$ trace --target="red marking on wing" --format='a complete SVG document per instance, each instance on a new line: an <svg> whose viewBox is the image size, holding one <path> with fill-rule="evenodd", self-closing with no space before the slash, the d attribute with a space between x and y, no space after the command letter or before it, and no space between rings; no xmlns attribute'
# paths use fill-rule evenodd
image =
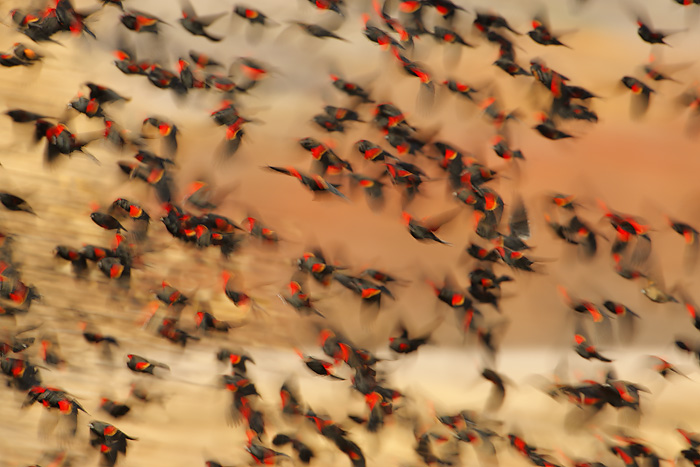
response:
<svg viewBox="0 0 700 467"><path fill-rule="evenodd" d="M301 286L298 282L294 281L291 281L288 285L291 294L294 295L301 292L302 290Z"/></svg>
<svg viewBox="0 0 700 467"><path fill-rule="evenodd" d="M281 390L280 392L281 404L282 408L286 407L290 402L290 393L285 390Z"/></svg>
<svg viewBox="0 0 700 467"><path fill-rule="evenodd" d="M361 297L364 299L368 299L378 295L381 293L381 290L377 288L366 288L361 291Z"/></svg>
<svg viewBox="0 0 700 467"><path fill-rule="evenodd" d="M138 362L135 366L136 369L140 371L141 371L149 367L150 365L150 363L146 362Z"/></svg>
<svg viewBox="0 0 700 467"><path fill-rule="evenodd" d="M490 193L486 193L484 197L485 199L485 209L489 211L493 211L498 205L498 199L494 194Z"/></svg>
<svg viewBox="0 0 700 467"><path fill-rule="evenodd" d="M110 267L110 278L116 278L120 277L122 273L124 268L121 264L115 264Z"/></svg>
<svg viewBox="0 0 700 467"><path fill-rule="evenodd" d="M594 322L599 322L603 320L603 316L599 309L593 305L591 304L586 304L585 307L587 311L589 311L592 316L594 320Z"/></svg>
<svg viewBox="0 0 700 467"><path fill-rule="evenodd" d="M321 157L327 150L327 149L324 145L320 144L311 149L311 153L313 158L317 160L321 158Z"/></svg>
<svg viewBox="0 0 700 467"><path fill-rule="evenodd" d="M162 136L166 136L169 135L172 130L173 126L167 123L161 123L157 126L159 131Z"/></svg>
<svg viewBox="0 0 700 467"><path fill-rule="evenodd" d="M406 13L413 13L417 11L422 6L420 1L414 0L407 0L400 3L399 8L400 11Z"/></svg>
<svg viewBox="0 0 700 467"><path fill-rule="evenodd" d="M155 168L153 169L152 169L148 176L146 180L148 184L154 184L161 180L161 179L164 174L164 169L161 169Z"/></svg>
<svg viewBox="0 0 700 467"><path fill-rule="evenodd" d="M346 344L342 343L338 343L338 345L340 349L340 359L347 363L352 352L352 349Z"/></svg>
<svg viewBox="0 0 700 467"><path fill-rule="evenodd" d="M689 229L687 229L683 231L683 236L685 240L686 244L694 244L696 240L696 233Z"/></svg>
<svg viewBox="0 0 700 467"><path fill-rule="evenodd" d="M139 15L135 16L136 21L137 25L136 24L137 29L144 27L152 26L158 22L158 19Z"/></svg>

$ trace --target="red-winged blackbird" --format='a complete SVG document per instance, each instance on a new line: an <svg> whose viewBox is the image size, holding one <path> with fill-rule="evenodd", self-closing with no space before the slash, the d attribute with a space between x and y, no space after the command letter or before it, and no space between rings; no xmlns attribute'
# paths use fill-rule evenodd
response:
<svg viewBox="0 0 700 467"><path fill-rule="evenodd" d="M305 186L314 193L330 193L347 200L347 197L337 189L337 185L331 183L319 175L315 174L306 174L293 167L283 167L267 166L268 169L281 173L295 177Z"/></svg>
<svg viewBox="0 0 700 467"><path fill-rule="evenodd" d="M179 19L180 24L190 33L196 36L202 36L214 42L219 42L223 38L210 35L205 29L208 26L225 15L225 13L213 14L214 15L200 16L196 15L192 6L188 0L181 0L182 10L182 18Z"/></svg>
<svg viewBox="0 0 700 467"><path fill-rule="evenodd" d="M651 365L651 368L658 373L663 377L666 378L672 373L674 373L682 376L686 376L677 369L674 365L663 359L659 357L655 356L649 356L649 360Z"/></svg>
<svg viewBox="0 0 700 467"><path fill-rule="evenodd" d="M21 211L36 215L30 205L23 199L19 197L9 193L5 192L0 192L0 203L6 208L13 211Z"/></svg>
<svg viewBox="0 0 700 467"><path fill-rule="evenodd" d="M304 290L303 279L303 273L297 271L293 276L287 285L288 293L279 295L282 300L291 306L300 314L306 316L313 314L324 317L314 306L310 297Z"/></svg>
<svg viewBox="0 0 700 467"><path fill-rule="evenodd" d="M36 121L40 119L50 118L49 117L22 109L12 109L5 112L14 122L21 123L27 123Z"/></svg>
<svg viewBox="0 0 700 467"><path fill-rule="evenodd" d="M632 100L631 111L633 116L639 116L644 114L648 110L651 94L655 92L654 90L638 79L630 76L626 76L621 79L622 84L632 91L634 95Z"/></svg>
<svg viewBox="0 0 700 467"><path fill-rule="evenodd" d="M598 353L595 347L590 343L588 338L582 333L584 332L580 330L574 337L576 344L574 347L575 352L585 359L589 360L592 359L596 359L607 363L612 361Z"/></svg>
<svg viewBox="0 0 700 467"><path fill-rule="evenodd" d="M252 457L255 463L259 465L261 464L268 465L276 464L279 459L284 458L290 458L287 454L282 453L266 447L260 444L254 442L251 440L245 449Z"/></svg>
<svg viewBox="0 0 700 467"><path fill-rule="evenodd" d="M402 328L400 336L396 337L389 337L389 348L395 352L403 354L406 354L414 352L427 343L429 337L411 338L408 337L408 331L404 328Z"/></svg>
<svg viewBox="0 0 700 467"><path fill-rule="evenodd" d="M30 63L37 61L41 61L44 57L44 56L34 50L29 48L22 43L16 42L18 43L13 44L13 53L20 59Z"/></svg>
<svg viewBox="0 0 700 467"><path fill-rule="evenodd" d="M315 37L323 39L324 38L332 38L344 41L348 40L337 35L331 31L319 25L295 21L294 23L297 25L308 34Z"/></svg>
<svg viewBox="0 0 700 467"><path fill-rule="evenodd" d="M84 277L87 272L87 260L80 251L67 246L60 245L55 248L55 255L58 257L71 262L72 269L75 275L80 278Z"/></svg>
<svg viewBox="0 0 700 467"><path fill-rule="evenodd" d="M158 27L160 23L166 24L163 21L155 17L142 12L138 12L135 10L131 10L131 12L123 14L120 18L121 22L126 28L136 32L148 32L157 34L159 31Z"/></svg>
<svg viewBox="0 0 700 467"><path fill-rule="evenodd" d="M105 86L100 85L90 82L86 82L85 84L90 90L89 99L94 99L101 104L105 104L110 103L121 101L130 101L132 98L127 98L122 96L115 91Z"/></svg>
<svg viewBox="0 0 700 467"><path fill-rule="evenodd" d="M298 439L292 436L280 433L272 439L272 444L276 446L282 446L290 443L292 447L299 457L299 458L304 464L308 464L314 456L313 452L308 446Z"/></svg>
<svg viewBox="0 0 700 467"><path fill-rule="evenodd" d="M369 98L369 93L357 84L344 80L336 75L331 74L330 77L333 82L333 86L343 92L352 97L359 97L363 102L370 103L375 102Z"/></svg>
<svg viewBox="0 0 700 467"><path fill-rule="evenodd" d="M70 155L74 152L80 152L93 160L99 164L99 161L89 153L82 148L89 143L92 139L79 140L76 135L72 134L64 124L60 123L55 125L43 119L38 119L35 124L35 141L39 141L42 138L46 138L47 142L45 157L45 162L49 164L54 163L60 154Z"/></svg>
<svg viewBox="0 0 700 467"><path fill-rule="evenodd" d="M468 43L455 31L451 29L440 26L434 26L433 36L440 41L451 44L457 44L469 47L474 47Z"/></svg>
<svg viewBox="0 0 700 467"><path fill-rule="evenodd" d="M119 418L125 415L130 411L130 407L128 405L108 399L109 398L102 398L100 402L100 408L108 413L115 418Z"/></svg>
<svg viewBox="0 0 700 467"><path fill-rule="evenodd" d="M314 358L303 353L301 350L297 349L296 351L299 356L307 367L312 371L317 374L321 376L328 376L334 379L339 380L344 380L344 378L335 375L332 371L334 367L334 363Z"/></svg>
<svg viewBox="0 0 700 467"><path fill-rule="evenodd" d="M414 218L409 214L405 212L402 213L402 217L403 223L407 226L411 236L418 240L425 241L433 241L447 245L451 245L452 244L437 237L434 232L439 229L441 225L448 222L454 218L456 214L455 210L429 219L422 220Z"/></svg>
<svg viewBox="0 0 700 467"><path fill-rule="evenodd" d="M315 7L320 10L325 10L332 11L344 17L344 14L340 8L341 5L344 5L344 0L307 0Z"/></svg>
<svg viewBox="0 0 700 467"><path fill-rule="evenodd" d="M543 19L539 17L535 17L532 22L532 30L527 33L532 40L542 45L551 45L569 47L564 44L556 37L553 35Z"/></svg>
<svg viewBox="0 0 700 467"><path fill-rule="evenodd" d="M128 231L117 219L110 215L105 213L98 212L94 212L89 216L97 225L107 230Z"/></svg>
<svg viewBox="0 0 700 467"><path fill-rule="evenodd" d="M111 467L115 465L119 453L125 455L127 451L127 440L137 440L137 438L131 437L110 424L103 422L94 420L89 423L90 433L90 445L99 448L102 455L104 465Z"/></svg>
<svg viewBox="0 0 700 467"><path fill-rule="evenodd" d="M267 16L258 10L241 5L235 5L233 11L234 13L240 17L248 21L252 24L259 24L265 26L271 23L275 25L274 21L270 20Z"/></svg>
<svg viewBox="0 0 700 467"><path fill-rule="evenodd" d="M56 388L40 386L37 382L29 391L22 405L24 407L31 405L38 401L48 409L58 409L58 411L68 422L68 430L71 435L75 436L77 429L77 420L79 411L86 413L82 406L64 391Z"/></svg>
<svg viewBox="0 0 700 467"><path fill-rule="evenodd" d="M73 100L74 101L69 102L69 106L80 113L84 114L89 118L107 118L102 107L99 102L95 99L90 99L84 96L80 96Z"/></svg>
<svg viewBox="0 0 700 467"><path fill-rule="evenodd" d="M170 369L168 365L159 362L151 361L137 355L129 354L127 357L127 367L132 371L138 373L145 373L153 375L155 368L162 368L166 370Z"/></svg>
<svg viewBox="0 0 700 467"><path fill-rule="evenodd" d="M204 309L199 309L195 314L195 321L197 328L206 331L210 331L210 330L222 332L227 332L232 327L230 323L218 319L214 317L212 313Z"/></svg>
<svg viewBox="0 0 700 467"><path fill-rule="evenodd" d="M653 29L640 18L637 18L638 34L644 41L650 44L660 44L669 45L663 40L671 33L666 33Z"/></svg>

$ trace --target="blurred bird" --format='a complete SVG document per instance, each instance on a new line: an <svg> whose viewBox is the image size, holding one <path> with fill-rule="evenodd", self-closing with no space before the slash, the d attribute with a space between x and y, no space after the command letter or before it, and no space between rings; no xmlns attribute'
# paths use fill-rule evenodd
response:
<svg viewBox="0 0 700 467"><path fill-rule="evenodd" d="M532 40L542 45L551 45L568 47L552 34L543 17L538 15L533 19L531 24L533 29L527 33Z"/></svg>
<svg viewBox="0 0 700 467"><path fill-rule="evenodd" d="M36 214L28 203L23 199L15 195L5 192L0 192L0 203L7 209L13 211L19 211L26 212L30 214L36 215Z"/></svg>
<svg viewBox="0 0 700 467"><path fill-rule="evenodd" d="M649 356L649 361L653 370L661 375L662 377L667 378L673 373L683 376L687 376L682 373L673 365L667 361L657 356Z"/></svg>
<svg viewBox="0 0 700 467"><path fill-rule="evenodd" d="M637 30L638 35L642 38L642 40L650 44L660 44L669 45L663 40L668 36L677 32L663 32L658 30L652 29L648 22L643 20L642 18L638 17L637 22L638 29Z"/></svg>
<svg viewBox="0 0 700 467"><path fill-rule="evenodd" d="M275 24L271 19L260 11L243 5L235 5L233 11L236 15L250 22L251 24L256 25L258 24L264 26Z"/></svg>
<svg viewBox="0 0 700 467"><path fill-rule="evenodd" d="M135 32L147 32L157 34L159 31L159 24L167 24L158 18L145 13L132 10L129 12L125 12L120 18L121 22L126 28Z"/></svg>
<svg viewBox="0 0 700 467"><path fill-rule="evenodd" d="M308 446L298 439L292 436L280 433L272 439L272 444L276 446L282 446L290 443L292 447L297 454L302 463L308 464L314 456L314 453Z"/></svg>
<svg viewBox="0 0 700 467"><path fill-rule="evenodd" d="M319 175L315 174L306 174L293 167L283 167L267 166L268 169L281 173L295 177L305 186L314 193L330 193L346 200L349 200L345 195L338 190L336 185L329 182Z"/></svg>
<svg viewBox="0 0 700 467"><path fill-rule="evenodd" d="M305 365L312 371L318 375L323 376L328 376L334 379L339 380L343 380L345 379L333 374L334 363L329 362L312 357L305 354L299 349L295 349L296 352L302 360Z"/></svg>
<svg viewBox="0 0 700 467"><path fill-rule="evenodd" d="M572 138L573 136L558 129L552 119L548 115L543 112L537 114L537 119L541 122L534 127L541 135L548 139L553 140L558 140L568 138Z"/></svg>
<svg viewBox="0 0 700 467"><path fill-rule="evenodd" d="M151 361L137 355L129 354L127 357L127 367L132 371L138 373L144 373L154 375L155 368L161 368L166 370L170 369L168 365L159 362Z"/></svg>
<svg viewBox="0 0 700 467"><path fill-rule="evenodd" d="M347 40L337 35L331 31L317 24L313 24L296 21L293 23L300 27L303 31L312 36L318 38L322 39L327 38L331 38L336 39L347 42Z"/></svg>
<svg viewBox="0 0 700 467"><path fill-rule="evenodd" d="M90 431L90 445L99 448L102 455L104 465L111 467L115 465L119 453L125 455L127 451L127 440L137 440L137 438L130 437L112 425L104 422L94 420L89 423Z"/></svg>
<svg viewBox="0 0 700 467"><path fill-rule="evenodd" d="M450 246L452 244L440 239L434 234L441 226L450 221L456 216L459 210L452 210L441 214L420 220L413 217L407 212L402 212L402 218L403 222L408 228L409 232L413 238L422 241L432 241Z"/></svg>
<svg viewBox="0 0 700 467"><path fill-rule="evenodd" d="M304 293L303 282L303 274L301 271L297 271L292 277L287 287L289 293L284 295L280 294L281 299L286 303L292 306L297 312L303 316L306 316L314 314L319 316L324 317L313 305L311 299L305 291Z"/></svg>
<svg viewBox="0 0 700 467"><path fill-rule="evenodd" d="M638 79L630 76L626 76L621 79L622 84L626 87L631 90L634 95L632 100L631 111L633 116L641 116L648 110L651 94L655 92L654 90Z"/></svg>
<svg viewBox="0 0 700 467"><path fill-rule="evenodd" d="M587 360L596 359L606 363L613 361L599 354L595 347L590 343L588 338L585 335L581 329L575 334L574 338L576 345L574 348L577 354Z"/></svg>
<svg viewBox="0 0 700 467"><path fill-rule="evenodd" d="M356 97L360 98L362 102L373 103L374 101L369 98L369 93L357 84L344 80L337 75L331 74L330 77L332 81L333 86L337 89L352 97Z"/></svg>
<svg viewBox="0 0 700 467"><path fill-rule="evenodd" d="M409 338L408 331L401 324L400 329L400 335L397 337L389 337L389 348L395 352L403 354L413 353L428 342L430 333L426 336Z"/></svg>

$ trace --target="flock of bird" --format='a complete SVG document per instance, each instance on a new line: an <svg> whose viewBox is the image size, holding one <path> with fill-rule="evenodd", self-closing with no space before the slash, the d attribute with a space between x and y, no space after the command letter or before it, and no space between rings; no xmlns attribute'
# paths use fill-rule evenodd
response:
<svg viewBox="0 0 700 467"><path fill-rule="evenodd" d="M515 427L499 421L510 382L498 368L498 354L509 325L509 288L526 277L547 275L547 265L530 244L533 207L518 193L505 200L493 185L527 171L528 155L515 146L511 128L524 124L523 113L503 100L494 85L477 86L444 70L436 73L416 58L423 47L450 53L476 47L493 50L494 72L532 83L531 93L539 99L535 130L547 145L574 138L568 127L598 124L595 101L601 97L534 57L526 66L519 43L531 40L543 47L567 47L565 38L554 33L544 12L535 14L527 33L498 13L447 0L298 1L298 12L305 22L275 16L273 7L265 3L227 5L214 15L198 15L195 6L181 0L177 21L143 12L134 0L102 0L102 5L81 9L68 0L54 0L42 5L19 5L7 16L18 41L0 57L1 66L36 68L55 59L51 51L103 42L105 48L116 42L114 65L124 76L116 83L85 82L62 116L34 101L31 108L7 107L16 136L33 140L32 153L42 153L46 171L71 172L72 156L86 157L105 171L118 166L119 184L141 187L142 198L127 196L96 202L88 217L109 236L103 244L86 244L79 238L55 245L54 256L67 267L56 272L55 281L66 281L66 290L102 282L117 305L136 300L143 312L128 324L128 335L162 339L182 348L211 346L213 357L231 367L218 384L231 394L228 421L245 429L245 438L238 440L255 464L314 464L318 446L338 452L334 464L373 465L373 452L354 437L360 429L380 438L389 423L413 433L414 456L405 465L463 465L465 444L470 444L481 465L497 465L504 449L537 466L700 464L700 435L678 427L678 440L687 443L679 452L658 451L653 443L634 435L650 391L644 385L619 378L607 353L596 347L597 340L609 341L612 328L622 346L632 342L647 310L632 310L613 294L598 304L560 285L561 301L571 312L570 347L581 359L598 360L604 369L598 379L574 378L559 372L541 388L551 398L571 405L564 428L598 438L600 458L584 460L537 446ZM254 152L257 142L246 135L249 126L266 123L245 112L249 96L264 95L285 79L285 71L249 55L224 64L221 56L196 51L196 44L224 42L225 36L214 33L228 15L232 26L249 31L248 41L270 41L270 30L283 27L311 36L308 40L353 42L339 31L341 24L353 23L405 80L416 80L416 113L431 113L444 93L467 104L488 126L491 149L504 165L496 170L432 130L417 127L410 113L329 66L325 92L344 105L327 105L306 119L319 137L300 135L288 149L310 153L306 165L268 165L261 153L256 159L279 188L285 175L294 178L321 203L366 203L374 214L404 222L408 235L436 249L451 248L467 285L449 273L433 278L427 270L416 278L335 255L319 240L295 257L279 258L285 281L272 301L300 317L295 326L318 335L317 357L300 342L295 350L306 368L330 384L348 387L364 402L363 410L338 421L307 403L293 377L280 387L278 411L262 401L249 365L266 366L236 343L238 333L252 326L270 326L271 303L248 288L239 260L274 255L290 238L252 212L238 222L222 208L224 195L205 176L179 183L181 162L197 157L182 149L188 125L153 113L127 122L115 117L132 99L123 89L145 77L155 97L169 94L181 109L204 97L220 102L208 117L221 129L219 139L201 150L216 154L212 171L235 166L244 151ZM40 463L55 466L75 465L71 440L85 431L103 466L119 464L139 434L118 429L119 420L149 403L168 403L149 390L148 379L177 378L169 365L150 356L131 353L120 337L104 334L110 320L100 323L78 304L73 311L83 338L100 350L105 363L124 358L126 367L136 375L127 402L103 397L92 414L71 391L71 378L60 378L72 364L59 345L71 337L44 320L37 320L36 302L50 305L53 297L26 281L14 244L27 232L6 230L0 238L1 368L10 391L20 394L22 411L39 404L46 413L39 430L43 438L61 438L64 448L46 452ZM650 302L686 307L693 327L700 330L700 312L689 286L665 289L654 259L654 232L665 228L678 233L677 249L685 248L686 270L693 271L698 254L698 231L686 220L667 217L667 225L652 227L640 216L618 212L599 200L597 207L571 193L550 193L543 216L552 237L574 249L581 263L607 254L619 281L635 281ZM454 327L467 345L476 344L480 377L492 385L485 406L448 413L420 405L409 387L393 387L387 367L438 341L432 336L439 327ZM436 296L436 313L419 333L408 323L410 313L400 316L386 343L365 349L341 330L344 320L360 320L365 331L374 328L388 306L409 286ZM154 258L176 249L200 264L228 302L209 301L177 288L171 278L143 286ZM673 79L652 59L638 75L621 76L618 84L630 92L632 118L644 118L658 82ZM416 200L427 198L425 186L444 183L453 207L424 219L413 215ZM43 216L30 197L4 190L0 195L8 216ZM639 38L652 48L665 47L670 33L655 29L642 11L632 8ZM700 90L689 83L674 101L689 110L688 131L694 132L700 106ZM444 230L466 211L473 221L466 246ZM661 356L647 356L647 366L664 378L687 376ZM602 430L599 424L607 407L633 416L626 427ZM163 36L180 27L193 38L188 51L170 50ZM677 336L674 346L700 360L700 340ZM118 12L117 39L102 37L107 11ZM343 319L327 312L323 305L333 293L343 298ZM365 129L346 155L337 148L347 132ZM76 134L71 128L75 122L99 122L99 131ZM154 44L162 59L138 57L145 44ZM245 317L239 323L220 318L233 308ZM118 156L112 161L94 155L93 146ZM173 238L164 252L156 246L163 237ZM591 222L590 210L598 210L600 222ZM148 300L132 292L147 287ZM696 2L675 0L691 10ZM455 55L445 69L462 59ZM106 53L95 46L88 53Z"/></svg>

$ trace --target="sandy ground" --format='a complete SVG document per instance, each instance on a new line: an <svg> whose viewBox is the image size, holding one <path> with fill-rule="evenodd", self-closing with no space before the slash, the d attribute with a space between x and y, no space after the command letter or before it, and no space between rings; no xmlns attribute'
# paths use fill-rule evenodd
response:
<svg viewBox="0 0 700 467"><path fill-rule="evenodd" d="M297 428L318 454L313 465L349 465L348 460L303 421L282 419L276 412L279 386L291 375L297 379L303 399L318 412L326 412L341 422L348 413L363 413L363 400L345 383L314 378L290 348L297 345L320 357L309 320L299 317L276 297L295 269L291 262L310 246L319 245L331 260L351 267L353 273L370 264L411 282L392 289L398 299L386 302L373 325L360 322L360 301L338 285L325 288L308 283L327 324L344 331L354 342L392 360L379 364L391 385L406 394L403 411L446 412L483 408L491 386L478 376L484 361L473 342L463 343L450 310L437 303L424 279L440 280L451 271L463 286L472 263L461 251L474 238L469 209L439 231L454 247L416 242L400 222L400 195L390 188L383 212L369 210L362 195L340 187L352 200L314 198L296 180L261 169L266 165L309 166L309 157L295 141L309 135L329 142L362 173L379 173L351 147L360 137L381 143L383 135L366 124L351 124L345 134L328 136L310 122L323 105L353 105L328 84L331 70L367 87L378 101L390 100L406 111L410 123L476 156L502 174L491 185L509 202L520 192L531 216L533 256L544 261L538 274L510 272L517 280L504 286L503 314L510 322L496 366L509 380L505 405L490 417L504 422L498 433L518 432L566 464L563 455L595 457L610 465L621 465L593 435L618 425L644 437L664 458L673 459L682 446L676 426L698 429L697 366L671 346L675 336L695 333L681 304L653 304L640 293L641 281L625 281L612 271L606 240L595 259L583 262L572 248L555 240L542 221L544 195L556 191L576 194L583 204L582 215L610 239L613 235L594 200L600 199L616 210L641 216L652 226L653 256L668 288L682 284L693 296L698 275L683 268L683 242L665 223L663 213L700 226L697 139L686 135L687 113L672 102L696 77L697 13L668 1L641 2L657 28L688 31L669 37L670 48L652 51L670 66L684 64L673 76L681 82L656 85L649 113L641 120L629 119L630 96L616 84L623 75L637 73L651 50L637 35L628 4L594 1L579 10L562 1L543 2L556 29L569 32L561 38L572 48L551 50L522 37L516 38L520 63L536 57L600 96L592 105L601 118L598 124L565 124L575 139L552 143L531 130L544 93L529 77L510 78L491 65L497 49L467 31L475 7L496 9L522 32L541 2L470 2L455 24L479 47L464 50L457 64L445 60L453 53L422 38L414 57L427 65L438 81L452 75L483 89L493 83L508 109L518 109L522 117L510 127L513 141L527 159L514 167L495 157L489 145L493 132L473 104L439 90L435 107L427 112L416 107L417 81L400 73L390 56L362 37L359 14L370 2L355 2L336 32L350 42L333 44L305 38L285 22L295 19L337 24L334 14L314 11L308 2L268 0L258 6L282 25L252 33L240 19L226 17L212 26L212 33L227 36L216 45L185 34L177 23L178 2L124 2L168 21L159 40L138 37L138 57L157 59L168 67L192 48L229 63L239 56L251 56L271 64L272 75L239 101L244 113L264 123L247 125L244 143L231 161L221 162L216 155L224 132L208 119L222 95L195 91L183 101L150 85L144 77L123 76L112 64L120 13L109 6L90 23L98 38L57 36L65 47L53 44L37 46L48 58L31 69L3 69L0 75L0 98L5 104L58 117L87 80L109 86L133 100L109 108L110 116L136 133L147 115L165 116L177 123L182 133L174 172L180 200L187 182L205 178L221 200L217 212L238 221L254 212L284 239L274 248L251 241L228 263L213 249L198 251L173 240L157 220L152 225L144 267L134 272L128 293L92 271L89 281L75 281L68 265L52 258L55 245L109 244L112 236L90 222L91 202L106 206L119 196L141 203L156 220L162 213L150 189L121 175L115 161L130 158L97 141L88 147L102 165L76 155L49 169L42 164L42 146L30 144L30 131L5 119L0 122L3 189L26 198L38 215L2 212L1 229L14 236L23 278L44 296L16 325L42 324L40 330L56 331L67 367L41 372L45 382L74 394L90 415L81 414L78 438L40 434L44 408L19 409L23 395L3 386L0 410L0 466L41 464L43 452L64 448L76 465L98 465L98 454L87 445L87 421L108 420L135 438L120 466L201 465L210 457L230 466L248 463L243 427L227 424L228 394L218 387L218 377L228 370L213 359L219 346L238 345L249 351L257 363L249 371L261 393L270 435ZM549 399L537 386L564 362L570 379L601 378L607 366L582 360L571 351L573 318L557 292L557 285L598 303L609 298L624 303L643 317L632 345L601 336L600 346L620 376L648 387L639 424L608 410L582 431L566 432L564 421L572 406ZM211 336L180 350L135 323L163 279L198 300L208 300L216 317L244 325L221 337ZM100 396L125 400L134 375L122 363L129 352L168 363L172 371L150 381L153 391L164 394L164 403L133 407L132 413L117 422L98 410ZM378 436L348 422L352 438L363 448L369 465L419 465L410 428L398 414ZM423 329L437 317L445 317L430 343L413 355L398 359L384 345L400 316L410 329ZM454 207L438 167L421 156L415 160L433 179L409 208L418 217L433 215ZM239 273L247 290L267 311L262 317L248 316L224 297L219 277L223 267ZM79 335L79 313L121 342L110 361ZM644 366L648 353L668 357L690 376L667 382ZM500 465L526 465L505 440L498 443ZM75 115L68 125L76 134L98 130L100 124ZM230 10L233 2L196 2L197 13L206 14ZM1 27L0 44L28 41L10 27ZM478 462L470 446L462 446L462 466ZM180 325L193 329L192 308L187 307ZM1 15L20 3L7 1L0 6ZM371 106L358 106L361 116L370 119ZM37 348L25 351L35 361ZM489 318L500 318L486 306Z"/></svg>

